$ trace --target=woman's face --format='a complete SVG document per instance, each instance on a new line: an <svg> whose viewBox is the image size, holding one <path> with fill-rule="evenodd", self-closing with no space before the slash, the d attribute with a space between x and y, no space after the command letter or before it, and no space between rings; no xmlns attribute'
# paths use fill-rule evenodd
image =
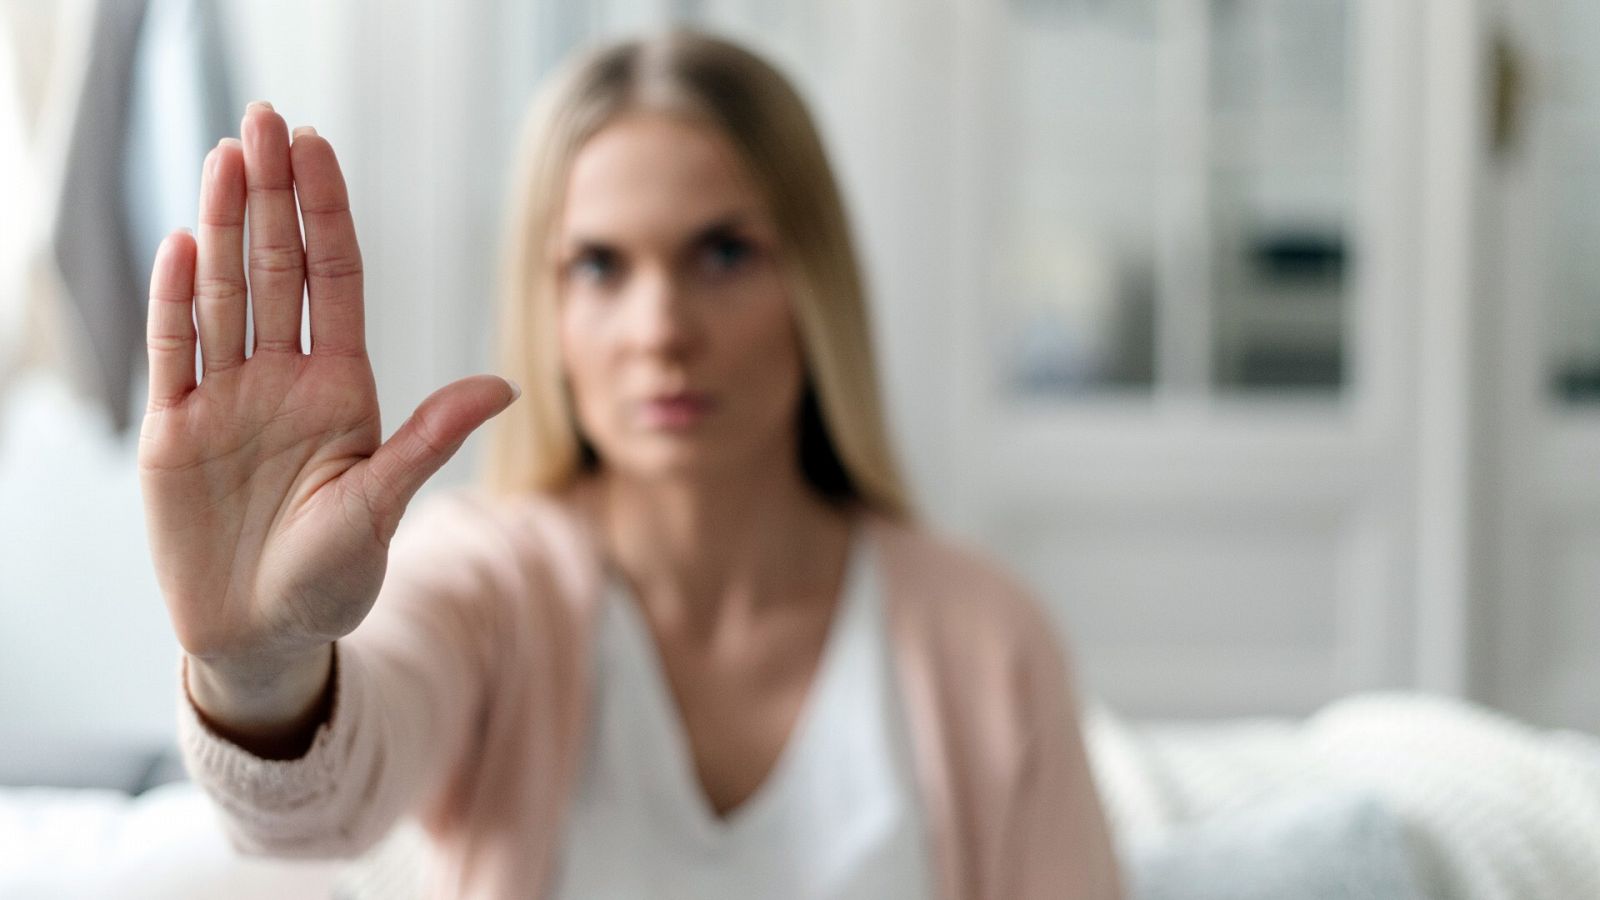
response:
<svg viewBox="0 0 1600 900"><path fill-rule="evenodd" d="M581 427L607 468L641 477L715 475L736 468L791 463L795 457L797 412L802 386L802 358L789 296L780 270L776 229L765 204L726 137L717 130L658 115L634 115L611 123L585 144L574 161L557 238L561 353Z"/></svg>

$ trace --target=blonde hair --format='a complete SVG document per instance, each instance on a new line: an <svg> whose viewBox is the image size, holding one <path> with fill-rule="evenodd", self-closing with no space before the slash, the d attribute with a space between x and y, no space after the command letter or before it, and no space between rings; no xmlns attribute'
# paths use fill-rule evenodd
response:
<svg viewBox="0 0 1600 900"><path fill-rule="evenodd" d="M899 519L915 514L891 450L878 387L864 287L841 197L816 129L795 89L770 64L732 43L692 31L676 30L652 37L607 45L574 61L540 94L529 115L506 250L500 336L501 371L524 387L524 399L496 418L490 436L485 485L497 492L561 491L598 466L596 454L578 429L563 375L558 334L558 285L553 247L570 169L582 146L608 124L633 111L662 112L717 127L730 141L765 196L777 228L807 371L797 451L807 482L827 498L856 500Z"/></svg>

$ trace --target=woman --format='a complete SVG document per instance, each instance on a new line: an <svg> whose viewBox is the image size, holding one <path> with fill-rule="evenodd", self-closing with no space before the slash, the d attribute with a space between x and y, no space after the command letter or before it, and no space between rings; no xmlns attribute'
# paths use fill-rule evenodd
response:
<svg viewBox="0 0 1600 900"><path fill-rule="evenodd" d="M438 390L384 443L364 344L361 267L344 185L328 142L253 103L238 141L225 141L207 158L199 235L173 234L156 260L150 315L151 398L140 451L152 552L185 657L182 743L193 775L215 797L240 848L285 856L355 855L407 813L417 815L438 848L434 890L441 896L1085 897L1118 895L1112 852L1084 756L1069 673L1034 602L1013 579L917 527L890 455L876 394L864 300L839 197L812 123L784 78L751 54L714 38L682 32L607 47L574 63L536 105L510 250L503 363L530 391L485 375ZM398 527L409 499L478 426L498 414L488 489L426 504ZM246 262L239 251L248 208L255 353L244 357ZM299 346L302 285L309 291L311 350ZM192 375L198 339L204 378Z"/></svg>

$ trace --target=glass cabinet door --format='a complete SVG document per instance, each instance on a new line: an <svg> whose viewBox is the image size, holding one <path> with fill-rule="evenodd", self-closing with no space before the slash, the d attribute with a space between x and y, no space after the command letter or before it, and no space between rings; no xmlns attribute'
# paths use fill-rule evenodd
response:
<svg viewBox="0 0 1600 900"><path fill-rule="evenodd" d="M1600 404L1600 247L1600 51L1600 5L1585 0L1544 3L1543 19L1529 36L1529 58L1501 72L1499 77L1516 81L1503 89L1523 92L1534 104L1528 111L1528 139L1510 150L1531 153L1538 214L1530 224L1539 232L1531 243L1540 257L1532 263L1543 272L1546 331L1544 339L1545 367L1548 393L1561 405Z"/></svg>
<svg viewBox="0 0 1600 900"><path fill-rule="evenodd" d="M1057 4L1016 2L1001 27L998 130L1007 137L991 149L1000 178L995 226L999 233L990 250L993 339L1001 389L1022 396L1045 396L1111 390L1147 394L1155 378L1155 291L1164 130L1159 75L1161 36L1148 9L1143 17L1107 11L1117 4Z"/></svg>
<svg viewBox="0 0 1600 900"><path fill-rule="evenodd" d="M1218 390L1337 389L1344 380L1348 204L1354 188L1348 165L1349 119L1347 104L1348 14L1345 0L1211 0L1209 234L1212 261L1213 379Z"/></svg>
<svg viewBox="0 0 1600 900"><path fill-rule="evenodd" d="M1345 382L1350 252L1350 4L1345 0L1147 0L1051 3L1013 0L1006 16L1001 97L1007 142L999 150L998 246L992 264L993 337L999 384L1015 395L1068 397L1119 389L1122 393L1337 392Z"/></svg>

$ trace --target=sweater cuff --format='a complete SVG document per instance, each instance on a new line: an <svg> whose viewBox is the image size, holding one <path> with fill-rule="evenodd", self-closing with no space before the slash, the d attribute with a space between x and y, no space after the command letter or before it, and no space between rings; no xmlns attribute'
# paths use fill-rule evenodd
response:
<svg viewBox="0 0 1600 900"><path fill-rule="evenodd" d="M328 720L319 726L305 755L288 761L260 758L216 733L204 723L187 687L187 655L180 658L178 710L178 741L185 766L193 780L230 812L248 818L287 813L318 805L333 795L339 770L348 764L351 737L357 730L362 684L360 661L336 642L333 646L333 693Z"/></svg>

